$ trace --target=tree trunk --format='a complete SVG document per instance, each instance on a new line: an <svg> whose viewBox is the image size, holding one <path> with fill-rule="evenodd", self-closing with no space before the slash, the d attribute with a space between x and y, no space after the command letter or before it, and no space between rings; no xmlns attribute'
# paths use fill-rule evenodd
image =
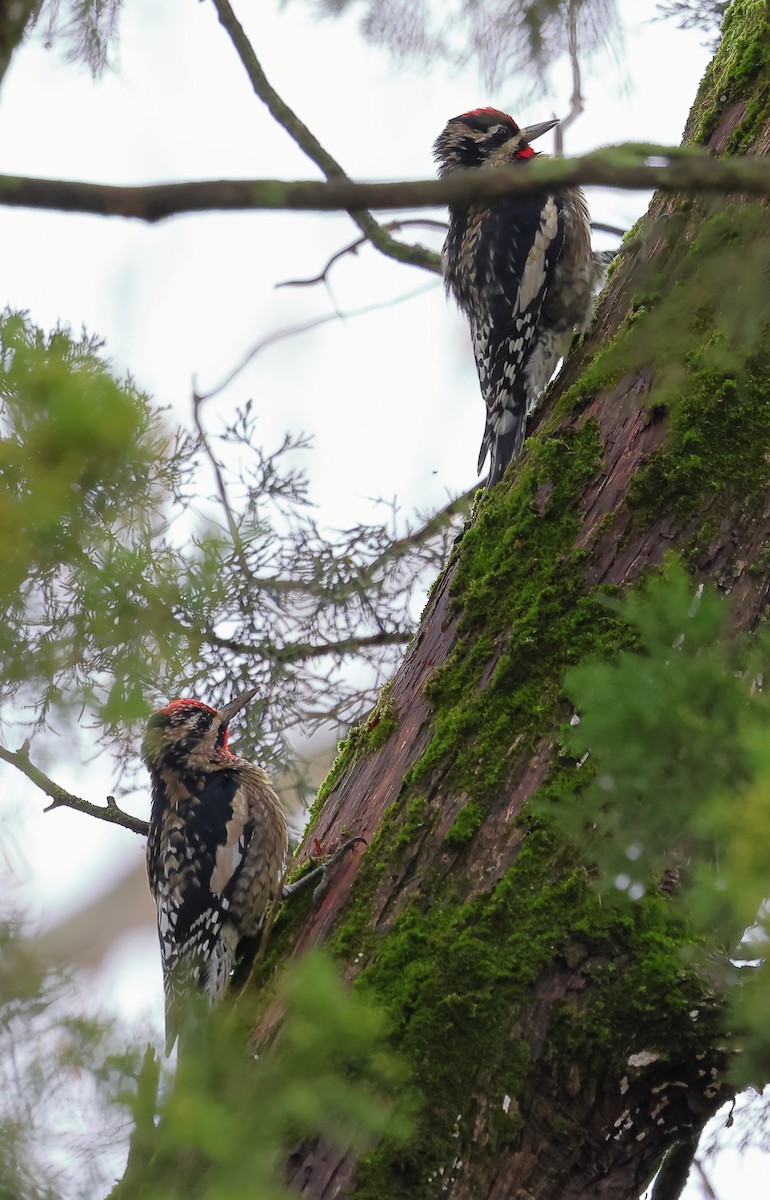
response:
<svg viewBox="0 0 770 1200"><path fill-rule="evenodd" d="M768 208L738 197L697 200L656 197L644 225L646 251L624 256L601 303L594 333L567 363L517 467L478 506L436 588L406 658L371 719L348 739L327 783L311 836L331 849L347 830L369 840L337 869L329 893L298 930L275 928L270 960L326 942L344 966L391 1014L394 1044L411 1066L422 1107L407 1148L382 1143L362 1160L323 1144L299 1145L288 1166L289 1181L305 1197L392 1200L409 1197L633 1200L673 1146L692 1138L730 1092L722 1077L725 1017L720 999L680 954L691 934L672 916L670 899L655 892L627 908L601 901L590 885L590 868L536 804L544 794L565 804L581 785L581 768L557 749L557 727L572 715L562 689L566 669L591 655L611 653L620 643L622 628L601 600L606 591L632 587L670 551L679 554L696 576L732 591L736 626L752 628L763 614L769 592L764 549L770 536L768 355ZM707 73L689 121L687 138L716 152L766 154L770 143L768 9L764 0L734 0L721 49Z"/></svg>

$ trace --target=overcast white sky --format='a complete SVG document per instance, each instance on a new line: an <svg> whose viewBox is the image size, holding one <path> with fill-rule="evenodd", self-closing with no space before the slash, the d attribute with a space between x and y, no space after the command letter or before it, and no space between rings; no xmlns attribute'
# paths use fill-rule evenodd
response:
<svg viewBox="0 0 770 1200"><path fill-rule="evenodd" d="M274 290L277 282L314 273L358 232L346 216L239 214L184 217L153 227L125 221L0 208L5 303L25 308L44 329L60 321L101 334L117 370L128 370L158 402L188 420L193 378L204 390L220 381L251 345L265 335L334 310L325 288ZM425 288L423 295L393 308L331 325L267 349L217 403L224 416L253 395L266 446L278 445L286 429L313 433L315 449L302 455L321 517L333 525L374 518L371 497L398 497L404 508L425 510L472 485L484 414L465 326L435 276L396 264L368 249L337 264L332 277L334 299L343 312ZM210 4L181 0L127 0L116 71L96 82L33 40L16 55L0 97L0 165L5 172L120 183L207 177L318 177L318 173L256 99ZM522 107L512 86L488 96L474 72L399 70L386 55L360 41L354 20L318 22L300 0L284 7L262 0L257 22L245 22L271 82L355 178L426 177L433 173L431 144L449 116L489 100L530 122L564 110L570 82L566 64L553 72L553 92ZM624 139L677 141L708 56L695 36L649 21L655 4L628 1L624 54L597 58L585 80L586 115L569 131L568 149L574 153ZM27 847L39 894L55 907L100 873L96 845L123 845L129 836L64 812L36 822ZM646 205L643 194L604 192L591 196L593 217L627 228ZM90 842L80 862L50 852L53 825ZM55 775L67 787L88 789L77 748L68 746ZM3 767L13 793L27 792L27 784ZM25 812L39 808L39 798L30 787Z"/></svg>
<svg viewBox="0 0 770 1200"><path fill-rule="evenodd" d="M193 377L204 390L218 383L254 342L272 332L333 310L325 289L275 291L277 281L313 274L358 232L347 217L267 214L182 217L154 228L125 221L0 209L0 237L3 247L3 303L25 308L42 328L62 322L102 335L117 370L129 370L145 390L187 420ZM484 413L465 328L435 277L385 260L369 249L337 266L331 279L336 303L343 312L425 287L423 295L372 315L335 323L264 352L219 402L223 413L253 395L266 446L278 445L285 430L312 432L316 449L303 456L322 518L335 525L373 518L371 496L397 497L407 508L425 510L472 485ZM126 0L116 70L97 82L33 40L17 53L0 95L0 171L118 183L221 177L317 178L318 173L257 101L210 4L178 0ZM509 85L490 95L470 62L466 70L397 69L387 56L360 41L354 20L316 22L300 0L280 10L275 0L235 4L271 82L354 179L425 177L434 173L430 146L449 116L489 102L530 123L566 111L570 85L566 63L552 71L553 92L521 104L521 89ZM570 154L625 140L677 142L709 55L695 34L652 22L653 0L624 0L625 48L595 60L584 81L586 113L567 135ZM10 862L14 897L49 924L144 855L136 837L64 811L43 816L40 792L3 766L0 827L15 830ZM159 1022L161 981L153 942L143 940L140 947L117 946L106 972L132 1009L150 1004ZM99 798L112 789L109 764L90 764L69 744L50 773L67 788ZM641 195L603 192L591 195L593 218L628 228L647 204ZM767 1193L723 1181L719 1200ZM133 811L148 816L149 798L136 797Z"/></svg>

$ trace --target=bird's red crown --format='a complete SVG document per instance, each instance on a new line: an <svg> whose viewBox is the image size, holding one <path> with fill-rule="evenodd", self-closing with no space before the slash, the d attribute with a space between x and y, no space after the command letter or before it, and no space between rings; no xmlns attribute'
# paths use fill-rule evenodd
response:
<svg viewBox="0 0 770 1200"><path fill-rule="evenodd" d="M516 132L520 128L512 117L504 112L493 107L480 107L468 111L460 115L458 119L462 120L468 117L488 117L492 120L500 120L510 122Z"/></svg>
<svg viewBox="0 0 770 1200"><path fill-rule="evenodd" d="M150 720L150 724L156 723L158 718L168 718L168 722L173 726L180 724L184 721L184 717L192 710L209 714L214 717L219 715L216 709L194 698L178 698L171 701L165 706L157 711ZM217 750L229 756L232 753L229 748L229 732L226 723L220 731L217 741Z"/></svg>
<svg viewBox="0 0 770 1200"><path fill-rule="evenodd" d="M480 107L468 111L453 119L457 121L464 121L481 128L492 127L497 124L509 125L512 137L518 134L522 131L511 115L493 107ZM534 157L536 153L528 144L524 143L516 150L515 158L519 160Z"/></svg>

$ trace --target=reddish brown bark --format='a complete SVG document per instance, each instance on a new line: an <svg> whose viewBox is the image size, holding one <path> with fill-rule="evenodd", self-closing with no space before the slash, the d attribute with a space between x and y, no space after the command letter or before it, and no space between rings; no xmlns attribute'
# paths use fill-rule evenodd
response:
<svg viewBox="0 0 770 1200"><path fill-rule="evenodd" d="M458 1167L448 1142L445 1173L430 1187L415 1184L414 1195L452 1196L452 1200L500 1200L504 1198L564 1200L627 1200L639 1194L672 1144L697 1132L731 1090L721 1081L722 1053L716 1044L677 1060L638 1062L630 1055L624 1068L593 1076L576 1061L565 1077L554 1071L548 1039L555 1010L578 1015L589 1002L593 977L607 959L578 943L569 953L558 952L531 988L527 1004L514 1014L500 1010L500 1031L529 1047L527 1087L511 1101L523 1120L520 1132L497 1145L490 1141L491 1122L501 1103L493 1081L468 1073L467 1088L475 1103L475 1119ZM745 494L725 500L725 490L705 494L697 508L684 517L668 502L641 521L629 495L634 478L667 442L670 424L665 408L654 403L655 362L633 369L612 388L588 397L579 412L566 416L554 433L596 422L603 444L603 469L587 485L580 501L581 529L575 545L583 552L587 585L631 586L669 551L686 547L697 574L733 592L736 626L751 629L766 611L770 582L759 557L770 542L770 494L747 506ZM547 777L555 748L552 736L543 736L533 750L524 740L507 748L509 767L506 783L486 813L469 855L458 855L443 839L469 798L455 787L451 772L439 766L428 783L428 801L440 812L436 823L417 830L369 898L370 925L384 940L408 905L418 902L426 880L450 876L464 903L491 892L517 858L529 830L518 819L526 803ZM437 667L446 662L456 643L462 615L450 593L464 547L460 544L457 557L441 578L388 696L398 727L384 746L354 762L329 794L312 833L324 845L333 846L345 829L370 839L401 794L405 777L430 744L434 722L423 690ZM651 229L658 231L642 260L623 264L603 301L591 339L570 362L544 408L546 422L560 398L601 348L619 332L641 278L672 255L669 215L677 202L656 200L651 211ZM288 1179L302 1196L331 1200L360 1194L355 1157L322 1144L297 1146L288 1166ZM352 854L341 866L325 899L299 932L290 952L327 942L353 900L363 851ZM725 148L746 113L745 100L728 105L708 141L714 152ZM395 1155L392 1194L410 1195L409 1173L400 1174ZM691 211L680 237L692 239L704 214ZM552 484L544 484L534 501L535 512L546 514ZM764 154L770 146L770 124L756 135L753 152ZM480 687L491 677L500 649L488 662ZM360 970L355 961L344 964L349 979ZM559 1129L580 1140L566 1144ZM666 996L654 997L665 1015ZM694 532L708 530L694 548ZM704 983L703 1005L711 1003ZM268 1016L261 1035L273 1024Z"/></svg>

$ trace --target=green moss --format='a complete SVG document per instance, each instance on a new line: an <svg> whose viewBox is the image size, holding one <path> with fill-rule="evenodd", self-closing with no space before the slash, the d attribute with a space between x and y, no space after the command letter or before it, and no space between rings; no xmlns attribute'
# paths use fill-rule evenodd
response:
<svg viewBox="0 0 770 1200"><path fill-rule="evenodd" d="M494 1074L500 1105L504 1095L520 1095L530 1059L526 1046L519 1038L489 1038L502 1010L508 1015L514 1002L521 1001L551 955L551 919L541 919L551 900L548 884L560 890L572 884L548 880L547 856L523 852L492 894L478 897L468 905L415 901L404 910L360 977L360 985L373 990L389 1011L400 1046L431 1103L419 1119L417 1136L400 1161L412 1186L423 1184L445 1162L447 1142L459 1121L458 1150L467 1140L475 1103L468 1094L468 1081L479 1067ZM371 1169L384 1156L378 1153L359 1175L357 1195L374 1195Z"/></svg>
<svg viewBox="0 0 770 1200"><path fill-rule="evenodd" d="M586 588L580 556L573 550L580 519L575 505L586 484L601 466L601 443L595 426L589 422L579 432L530 443L530 454L514 486L499 485L480 507L475 524L466 532L452 590L453 603L462 612L454 650L428 683L425 695L434 713L432 741L406 778L406 787L422 786L437 768L451 762L452 791L466 791L473 802L459 819L451 840L464 843L478 825L489 800L497 794L509 764L509 751L516 745L533 744L552 720L558 695L551 681L589 649L612 637L615 620Z"/></svg>
<svg viewBox="0 0 770 1200"><path fill-rule="evenodd" d="M692 229L669 234L671 241L658 266L649 267L644 289L634 295L630 312L612 343L604 348L591 367L560 401L558 413L577 409L622 378L647 374L650 384L642 399L648 410L669 415L665 446L652 456L632 481L631 502L635 509L635 527L670 511L687 520L701 512L703 524L691 533L691 545L682 547L685 556L705 539L705 524L737 503L754 510L770 480L766 453L770 442L770 397L766 382L770 364L770 314L767 303L767 279L770 269L766 206L758 204L729 204L704 201L708 214L694 213Z"/></svg>
<svg viewBox="0 0 770 1200"><path fill-rule="evenodd" d="M373 753L383 747L395 731L398 725L398 720L388 698L389 694L389 685L386 685L374 710L366 725L366 736L362 748L364 753Z"/></svg>
<svg viewBox="0 0 770 1200"><path fill-rule="evenodd" d="M390 684L386 684L372 712L357 725L340 741L335 759L328 774L320 786L309 811L305 837L311 832L327 797L350 767L360 758L368 754L374 753L383 747L397 728L398 720L389 699Z"/></svg>
<svg viewBox="0 0 770 1200"><path fill-rule="evenodd" d="M720 1010L713 1004L703 1004L703 984L694 968L687 964L681 950L681 931L671 925L670 912L661 898L654 893L630 912L633 919L627 931L627 953L614 954L612 960L598 966L591 972L591 1004L562 1005L553 1011L549 1047L557 1080L566 1083L568 1071L577 1069L584 1078L595 1076L597 1067L616 1077L622 1075L630 1054L645 1050L656 1053L660 1061L686 1061L702 1052L719 1034ZM662 1012L661 997L665 997L665 1020ZM691 1018L695 1006L699 1020ZM624 1030L627 1041L618 1035Z"/></svg>
<svg viewBox="0 0 770 1200"><path fill-rule="evenodd" d="M398 826L393 839L393 845L394 849L412 845L422 832L432 824L432 815L426 798L422 795L411 796L406 806L405 814L399 817Z"/></svg>
<svg viewBox="0 0 770 1200"><path fill-rule="evenodd" d="M446 847L458 849L466 845L475 835L483 823L486 814L483 806L476 801L470 801L463 808L445 835L444 840Z"/></svg>
<svg viewBox="0 0 770 1200"><path fill-rule="evenodd" d="M767 449L770 444L770 395L766 382L770 364L770 328L766 292L770 255L766 232L766 209L757 205L728 205L699 222L695 236L666 257L664 270L678 281L631 331L623 346L627 362L636 366L651 362L656 365L646 405L665 409L669 415L666 443L635 476L630 498L644 520L667 510L687 519L715 503L722 512L737 501L753 507L769 483Z"/></svg>
<svg viewBox="0 0 770 1200"><path fill-rule="evenodd" d="M532 439L517 475L484 497L462 541L451 596L460 616L454 650L426 687L434 734L364 856L344 921L331 942L334 952L363 962L357 985L373 992L387 1009L400 1052L406 1056L425 1099L416 1134L406 1151L384 1142L360 1165L355 1192L360 1198L430 1196L451 1144L460 1158L469 1153L481 1095L489 1096L487 1150L515 1143L523 1128L517 1100L532 1085L531 1073L546 1070L550 1078L575 1067L566 1012L546 1062L531 1063L529 1045L516 1026L516 1012L529 1003L532 987L558 959L574 965L590 954L648 960L638 919L598 900L577 854L535 814L542 810L538 797L511 836L522 842L516 860L491 891L466 899L467 879L438 862L381 938L371 919L373 898L388 876L401 870L416 838L433 835L447 787L437 787L438 772L454 794L468 797L442 843L448 853L469 854L491 802L499 797L517 748L534 746L565 715L560 684L565 670L588 654L611 652L630 636L597 592L586 586L582 558L573 548L580 522L577 501L601 465L601 440L590 421L579 432ZM609 1044L593 1065L596 1089L622 1047L637 1046L641 1025L630 1001L628 1020L603 1035ZM558 760L540 796L551 804L566 800L584 780L570 759ZM613 977L597 975L590 995L602 1014L612 1008ZM680 971L676 939L670 939L668 952ZM694 974L688 982L693 997L701 987ZM591 1061L580 1062L581 1077L590 1075ZM594 367L594 379L608 368Z"/></svg>
<svg viewBox="0 0 770 1200"><path fill-rule="evenodd" d="M695 515L709 495L727 505L739 494L746 502L759 501L766 491L770 478L767 459L767 448L770 441L770 390L767 386L770 357L762 362L752 359L738 375L723 374L713 368L689 369L688 377L671 411L666 445L654 455L632 481L631 501L647 519L663 509L676 512L683 520Z"/></svg>
<svg viewBox="0 0 770 1200"><path fill-rule="evenodd" d="M770 71L770 40L768 36L769 14L767 0L733 0L724 20L722 41L714 59L707 69L689 117L685 132L685 142L705 143L717 127L724 113L738 100L747 101L743 119L733 133L726 149L728 153L743 153L750 145L770 112L770 95L766 84Z"/></svg>
<svg viewBox="0 0 770 1200"><path fill-rule="evenodd" d="M579 378L572 387L562 394L555 407L553 421L558 421L568 414L581 411L597 394L609 390L615 386L624 372L616 352L619 334L615 339L596 353L591 361L581 373Z"/></svg>
<svg viewBox="0 0 770 1200"><path fill-rule="evenodd" d="M560 1088L566 1073L578 1071L584 1087L599 1091L608 1072L620 1069L629 1053L654 1047L675 1059L687 1038L700 1049L703 1028L688 1015L703 988L694 971L683 966L678 951L680 934L657 896L624 913L599 901L575 852L545 826L529 824L517 860L490 892L463 903L418 896L403 910L381 944L367 943L368 960L358 984L372 991L388 1009L399 1047L429 1100L419 1117L416 1135L405 1152L383 1144L359 1168L355 1196L373 1200L375 1196L429 1196L431 1180L446 1162L448 1144L463 1158L481 1153L471 1142L482 1097L489 1113L487 1153L516 1142L522 1128L517 1099L529 1093L533 1072L541 1071ZM531 989L555 961L575 959L576 945L596 960L613 959L593 972L589 994L559 1008L541 1062L532 1063L529 1044L517 1024L517 1011L529 1002ZM565 1114L563 1119L571 1135L564 1144L576 1153L580 1140ZM673 998L662 1020L660 996Z"/></svg>

